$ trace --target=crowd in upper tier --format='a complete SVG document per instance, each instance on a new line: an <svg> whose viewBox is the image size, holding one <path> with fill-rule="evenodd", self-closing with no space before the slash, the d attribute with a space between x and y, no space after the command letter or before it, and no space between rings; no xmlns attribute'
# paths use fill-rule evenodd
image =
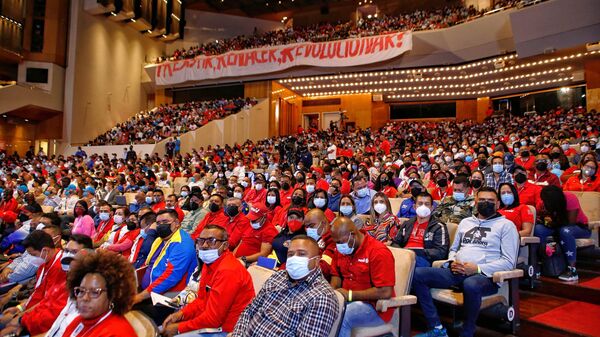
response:
<svg viewBox="0 0 600 337"><path fill-rule="evenodd" d="M179 60L202 55L217 55L232 51L303 42L320 42L376 35L406 30L430 30L450 27L481 16L490 9L478 10L472 7L455 6L432 10L417 10L413 12L397 15L381 15L365 17L356 22L350 21L346 22L324 23L301 27L293 27L251 35L242 35L230 38L202 44L185 49L176 49L172 55L158 58L156 62ZM529 1L495 1L495 9L510 8Z"/></svg>
<svg viewBox="0 0 600 337"><path fill-rule="evenodd" d="M250 98L238 98L236 99L219 99L211 101L191 102L181 104L163 105L151 110L138 113L126 121L118 124L110 130L96 137L89 145L112 145L135 144L149 144L158 142L166 138L175 137L204 125L213 120L220 119L236 113L258 102Z"/></svg>
<svg viewBox="0 0 600 337"><path fill-rule="evenodd" d="M166 336L328 336L340 311L334 289L347 303L338 336L350 337L353 329L389 323L395 310L382 311L378 301L393 298L398 264L388 246L413 250L416 263L411 287L430 329L424 336L447 336L431 296L430 288L462 288L465 314L460 336L473 336L482 298L499 290L491 275L516 268L520 237L539 236L544 254L560 246L568 265L559 279L572 282L578 280L576 239L591 238L590 223L575 192L600 192L598 173L600 117L595 110L560 108L525 117L507 115L493 116L481 124L471 121L421 122L391 122L376 130L301 130L297 135L196 149L190 153L172 152L171 156L141 155L132 150L122 156L87 154L82 148L73 156L48 156L31 148L24 157L0 153L0 249L5 263L0 268L0 281L8 295L0 297L4 310L0 320L0 336L15 333L19 335L129 337L135 334L123 315L132 308L147 314ZM257 293L247 267L271 261L276 270ZM166 305L153 304L152 293L172 297ZM441 268L431 268L433 261L449 259ZM452 241L448 233L450 223L458 226ZM398 210L392 211L391 202L403 198ZM212 334L188 332L209 328ZM545 245L549 237L555 237L556 245Z"/></svg>

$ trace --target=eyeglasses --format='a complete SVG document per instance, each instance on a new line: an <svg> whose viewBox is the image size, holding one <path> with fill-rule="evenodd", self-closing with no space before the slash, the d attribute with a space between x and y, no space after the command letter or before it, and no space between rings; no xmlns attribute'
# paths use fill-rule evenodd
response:
<svg viewBox="0 0 600 337"><path fill-rule="evenodd" d="M103 288L97 288L89 289L81 287L75 287L73 290L74 295L78 298L82 298L87 294L88 294L90 298L95 299L99 298L103 292L107 291L107 289Z"/></svg>
<svg viewBox="0 0 600 337"><path fill-rule="evenodd" d="M159 225L170 225L174 222L171 221L167 221L159 222L157 220L156 224Z"/></svg>
<svg viewBox="0 0 600 337"><path fill-rule="evenodd" d="M223 242L227 240L219 239L218 239L214 237L209 237L211 238L198 238L196 241L197 246L202 246L206 243L208 243L209 246L211 246L218 242Z"/></svg>

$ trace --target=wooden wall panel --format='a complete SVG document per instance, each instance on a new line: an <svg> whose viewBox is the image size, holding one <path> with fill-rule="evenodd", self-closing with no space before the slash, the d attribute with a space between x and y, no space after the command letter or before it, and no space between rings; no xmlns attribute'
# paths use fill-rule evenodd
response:
<svg viewBox="0 0 600 337"><path fill-rule="evenodd" d="M372 121L371 126L374 130L380 128L386 124L390 119L390 113L389 115L390 109L389 104L382 102L372 102Z"/></svg>
<svg viewBox="0 0 600 337"><path fill-rule="evenodd" d="M271 88L271 81L262 81L258 82L244 83L244 96L247 97L261 98L265 98L269 97L270 92Z"/></svg>
<svg viewBox="0 0 600 337"><path fill-rule="evenodd" d="M490 97L479 97L481 98L477 98L477 121L478 123L482 123L486 117L486 113L488 109L492 102L491 103Z"/></svg>
<svg viewBox="0 0 600 337"><path fill-rule="evenodd" d="M34 144L35 132L35 125L31 124L11 124L0 121L0 148L5 150L11 154L17 151L20 155L24 155L27 150L28 150L29 146Z"/></svg>
<svg viewBox="0 0 600 337"><path fill-rule="evenodd" d="M468 120L466 119L477 120L477 100L473 99L469 100L456 100L456 120L459 121Z"/></svg>

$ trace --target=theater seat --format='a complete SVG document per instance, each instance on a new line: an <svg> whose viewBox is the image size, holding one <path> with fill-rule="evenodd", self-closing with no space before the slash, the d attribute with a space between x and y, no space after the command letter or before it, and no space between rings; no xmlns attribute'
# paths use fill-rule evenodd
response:
<svg viewBox="0 0 600 337"><path fill-rule="evenodd" d="M178 177L174 179L173 184L173 188L175 192L175 193L179 193L182 187L186 185L187 185L187 180L189 180L185 177Z"/></svg>
<svg viewBox="0 0 600 337"><path fill-rule="evenodd" d="M517 261L517 267L524 271L525 275L530 281L530 287L533 288L534 286L534 280L537 273L538 265L538 259L537 255L540 242L539 238L534 236L535 224L532 227L531 232L529 236L520 238L520 246L519 253ZM529 208L533 215L533 219L536 219L536 208L530 205L529 204Z"/></svg>
<svg viewBox="0 0 600 337"><path fill-rule="evenodd" d="M392 212L394 215L398 214L401 205L404 200L404 198L389 198L390 203Z"/></svg>
<svg viewBox="0 0 600 337"><path fill-rule="evenodd" d="M588 225L592 232L591 238L583 239L576 239L577 248L584 248L594 246L598 246L600 242L600 235L599 231L600 223L600 192L571 192L577 197L583 212L588 217Z"/></svg>
<svg viewBox="0 0 600 337"><path fill-rule="evenodd" d="M135 199L136 193L134 193L129 192L124 194L124 197L125 195L127 205L130 205Z"/></svg>
<svg viewBox="0 0 600 337"><path fill-rule="evenodd" d="M154 337L158 336L158 329L156 325L150 318L140 311L133 310L135 311L130 311L125 314L125 317L131 325L136 333L136 337Z"/></svg>
<svg viewBox="0 0 600 337"><path fill-rule="evenodd" d="M173 188L161 188L162 192L163 191L165 198L170 195L173 194L174 190Z"/></svg>
<svg viewBox="0 0 600 337"><path fill-rule="evenodd" d="M45 205L42 205L41 207L43 212L46 213L50 213L54 211L54 207Z"/></svg>
<svg viewBox="0 0 600 337"><path fill-rule="evenodd" d="M276 271L255 265L252 265L247 269L251 276L253 283L255 294L258 294L269 277L271 277Z"/></svg>
<svg viewBox="0 0 600 337"><path fill-rule="evenodd" d="M446 223L447 231L448 229L449 241L449 246L451 247L455 239L456 232L458 227L458 224L454 223Z"/></svg>
<svg viewBox="0 0 600 337"><path fill-rule="evenodd" d="M390 247L388 247L394 256L395 280L395 284L394 289L396 297L386 300L379 300L376 305L377 311L384 312L388 310L394 310L394 314L391 320L386 324L373 327L366 327L356 328L352 330L352 337L364 337L377 336L391 334L396 337L403 336L410 336L411 326L411 306L417 302L416 296L410 294L411 284L415 263L415 254L412 250Z"/></svg>
<svg viewBox="0 0 600 337"><path fill-rule="evenodd" d="M345 310L345 299L343 295L339 292L338 291L334 291L335 294L338 301L338 315L335 320L332 326L332 328L330 332L329 337L335 337L338 335L342 320Z"/></svg>

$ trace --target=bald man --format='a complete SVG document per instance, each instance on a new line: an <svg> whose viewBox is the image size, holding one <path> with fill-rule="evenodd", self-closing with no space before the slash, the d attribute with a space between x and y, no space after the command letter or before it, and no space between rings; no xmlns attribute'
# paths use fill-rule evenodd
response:
<svg viewBox="0 0 600 337"><path fill-rule="evenodd" d="M322 210L315 208L307 212L304 219L304 225L306 229L307 235L317 241L320 251L321 258L320 261L320 267L327 281L331 279L331 268L335 254L335 243L331 237L331 234L329 222L325 214Z"/></svg>
<svg viewBox="0 0 600 337"><path fill-rule="evenodd" d="M353 328L375 326L388 323L391 319L395 311L377 312L375 308L377 300L388 299L395 296L394 291L395 280L394 259L390 250L382 243L371 237L360 232L351 219L347 217L338 217L333 223L331 229L331 236L336 245L337 250L332 268L331 286L342 294L347 301L346 310L338 337L350 337Z"/></svg>
<svg viewBox="0 0 600 337"><path fill-rule="evenodd" d="M291 239L287 254L287 269L278 271L267 280L258 295L244 311L237 322L232 337L266 336L328 336L333 326L334 321L338 314L338 303L335 293L324 278L319 268L319 261L320 251L316 241L304 235L298 235Z"/></svg>

